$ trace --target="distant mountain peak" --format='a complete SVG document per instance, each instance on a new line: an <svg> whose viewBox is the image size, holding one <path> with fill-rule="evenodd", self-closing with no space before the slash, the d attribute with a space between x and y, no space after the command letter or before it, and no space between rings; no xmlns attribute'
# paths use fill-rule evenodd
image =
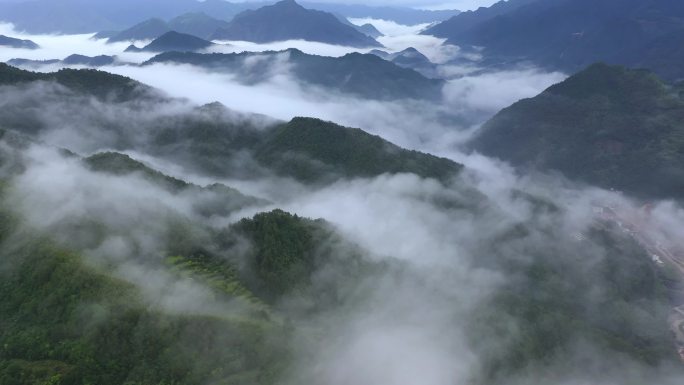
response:
<svg viewBox="0 0 684 385"><path fill-rule="evenodd" d="M374 47L381 46L378 42L364 32L360 32L357 26L351 25L346 19L342 20L331 13L306 8L292 0L285 0L275 4L244 12L238 15L229 23L224 28L220 28L211 36L211 40L241 40L262 43L291 40L303 40L357 47Z"/></svg>

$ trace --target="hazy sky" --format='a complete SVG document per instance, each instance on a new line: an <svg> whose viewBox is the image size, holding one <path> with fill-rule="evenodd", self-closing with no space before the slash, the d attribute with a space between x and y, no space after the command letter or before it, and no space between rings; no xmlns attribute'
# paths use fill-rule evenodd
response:
<svg viewBox="0 0 684 385"><path fill-rule="evenodd" d="M481 6L488 6L498 1L499 0L301 0L304 1L318 2L339 3L375 5L406 6L435 9L458 9L462 10L475 9ZM250 0L253 1L263 1L261 0Z"/></svg>
<svg viewBox="0 0 684 385"><path fill-rule="evenodd" d="M488 6L498 1L499 0L308 0L318 2L341 3L375 5L385 5L406 6L435 9L459 9L461 10L474 9L480 6ZM27 1L29 0L0 0L0 3L17 2ZM233 2L256 1L264 1L262 0L232 0Z"/></svg>

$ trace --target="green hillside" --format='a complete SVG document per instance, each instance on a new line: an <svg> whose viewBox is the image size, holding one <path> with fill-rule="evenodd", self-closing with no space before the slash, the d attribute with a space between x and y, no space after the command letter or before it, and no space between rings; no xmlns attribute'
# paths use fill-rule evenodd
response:
<svg viewBox="0 0 684 385"><path fill-rule="evenodd" d="M355 178L376 176L386 173L414 173L422 177L447 181L460 172L462 166L452 161L423 153L405 150L379 137L354 128L348 128L316 119L297 118L285 123L254 115L237 116L219 104L211 104L186 112L160 114L153 121L135 117L140 111L134 110L132 121L109 118L109 114L95 114L84 112L87 122L105 129L107 138L113 138L109 146L119 151L133 150L172 160L202 174L250 179L274 173L310 184L327 183L341 177ZM113 101L163 101L150 93L148 88L130 79L93 70L64 70L50 74L38 74L5 66L0 68L0 83L8 84L27 83L39 80L53 80L71 89L76 95L60 95L60 99L67 105L83 103L79 96L94 95ZM0 117L4 122L4 127L31 136L39 136L53 128L41 117L31 112L33 103L48 103L47 97L33 94L26 100L17 101L0 110ZM84 135L93 136L92 128L86 123ZM130 113L127 103L121 108Z"/></svg>
<svg viewBox="0 0 684 385"><path fill-rule="evenodd" d="M503 159L518 166L559 171L568 177L606 188L621 190L629 194L645 198L684 198L684 127L681 123L684 117L684 103L676 92L647 71L631 70L620 67L596 64L561 83L551 87L536 97L521 101L503 110L483 126L480 133L471 144L472 148L485 154Z"/></svg>
<svg viewBox="0 0 684 385"><path fill-rule="evenodd" d="M256 158L263 164L284 175L293 176L297 179L305 181L313 181L344 177L371 177L386 173L412 173L424 177L447 181L457 175L463 167L452 161L427 154L403 149L386 141L378 136L371 135L359 129L351 129L317 119L305 118L296 118L272 131L257 149Z"/></svg>

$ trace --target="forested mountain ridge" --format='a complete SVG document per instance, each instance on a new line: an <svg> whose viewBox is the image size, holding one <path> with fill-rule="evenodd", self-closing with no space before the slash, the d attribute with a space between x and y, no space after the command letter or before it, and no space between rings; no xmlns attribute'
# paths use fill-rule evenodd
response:
<svg viewBox="0 0 684 385"><path fill-rule="evenodd" d="M349 129L332 123L310 118L297 118L277 128L263 143L256 152L256 156L262 163L271 165L278 172L288 175L294 175L301 180L317 180L319 174L329 174L338 177L372 177L387 173L404 173L409 172L429 178L434 178L445 182L457 175L463 166L449 160L414 151L408 151L390 143L378 136L369 135L360 129ZM291 155L299 154L314 161L309 163ZM321 167L321 163L328 166Z"/></svg>
<svg viewBox="0 0 684 385"><path fill-rule="evenodd" d="M536 97L518 102L502 111L484 125L471 144L472 148L486 154L498 157L519 166L559 171L569 177L609 189L616 189L645 198L683 198L684 194L684 133L681 122L684 117L684 104L676 89L667 85L650 72L600 64L596 64L558 84L551 87Z"/></svg>
<svg viewBox="0 0 684 385"><path fill-rule="evenodd" d="M215 105L195 109L189 113L162 115L153 121L136 122L141 132L133 134L128 126L113 119L109 124L113 140L112 145L121 150L132 150L144 148L147 152L163 157L178 157L198 171L223 176L254 177L268 171L309 183L326 183L340 177L371 177L386 173L414 173L426 178L433 177L445 181L460 174L461 164L422 153L401 149L382 139L357 129L344 128L335 124L314 119L297 118L288 123L271 122L265 130L249 119L236 122L224 107ZM94 95L118 102L124 108L138 100L153 103L159 97L154 90L127 78L93 70L63 70L48 75L20 70L3 64L0 68L0 84L29 84L38 81L55 81L71 90L74 94L64 96L77 99L84 95ZM26 113L32 104L27 99L10 104L0 111L5 127L29 134L38 134L50 129L40 118ZM245 151L253 154L253 160L243 159ZM244 164L240 167L230 166L239 159ZM31 93L31 99L41 97ZM144 137L148 139L142 143L137 143Z"/></svg>

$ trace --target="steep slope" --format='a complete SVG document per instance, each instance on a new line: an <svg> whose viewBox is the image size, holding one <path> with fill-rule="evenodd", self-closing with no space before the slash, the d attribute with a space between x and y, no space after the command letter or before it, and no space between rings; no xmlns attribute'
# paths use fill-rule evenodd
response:
<svg viewBox="0 0 684 385"><path fill-rule="evenodd" d="M525 60L550 68L574 72L598 61L635 67L644 65L671 81L684 77L684 70L674 71L678 57L667 54L657 59L651 54L651 60L640 60L654 44L660 45L659 52L679 51L679 40L664 38L673 33L682 34L684 30L684 4L675 0L642 1L636 0L610 0L598 2L589 0L550 0L536 1L517 7L508 7L504 4L499 5L495 17L483 18L471 24L459 22L459 18L465 18L466 13L425 32L447 38L453 44L485 47L484 54L488 61L496 63Z"/></svg>
<svg viewBox="0 0 684 385"><path fill-rule="evenodd" d="M684 117L684 104L676 94L651 73L597 64L557 85L551 87L535 98L521 101L502 111L484 125L471 147L482 152L511 162L516 165L559 171L570 177L606 188L613 188L645 198L684 198L684 131L681 122Z"/></svg>
<svg viewBox="0 0 684 385"><path fill-rule="evenodd" d="M297 39L356 47L368 47L381 46L378 42L353 28L340 22L334 15L325 12L306 9L298 4L293 0L284 0L271 6L267 6L254 11L247 11L235 17L226 27L219 30L212 36L212 40L241 40L264 43Z"/></svg>
<svg viewBox="0 0 684 385"><path fill-rule="evenodd" d="M32 41L13 38L4 35L0 35L0 46L8 47L12 48L29 49L37 49L40 47Z"/></svg>
<svg viewBox="0 0 684 385"><path fill-rule="evenodd" d="M279 52L224 54L215 54L167 53L158 55L144 64L163 63L177 63L197 65L216 71L223 71L238 74L238 79L248 83L255 83L268 80L272 73L282 71L282 65L284 61L291 65L289 70L297 80L334 91L348 93L367 98L385 100L408 99L421 99L436 100L440 98L444 81L429 79L414 70L402 68L374 55L351 53L339 58L310 55L295 49ZM249 66L244 64L251 58L257 59Z"/></svg>
<svg viewBox="0 0 684 385"><path fill-rule="evenodd" d="M158 37L149 44L141 49L141 51L154 52L166 52L170 51L185 52L189 52L196 51L207 48L213 45L210 41L204 40L195 36L181 33L174 31L170 31Z"/></svg>

